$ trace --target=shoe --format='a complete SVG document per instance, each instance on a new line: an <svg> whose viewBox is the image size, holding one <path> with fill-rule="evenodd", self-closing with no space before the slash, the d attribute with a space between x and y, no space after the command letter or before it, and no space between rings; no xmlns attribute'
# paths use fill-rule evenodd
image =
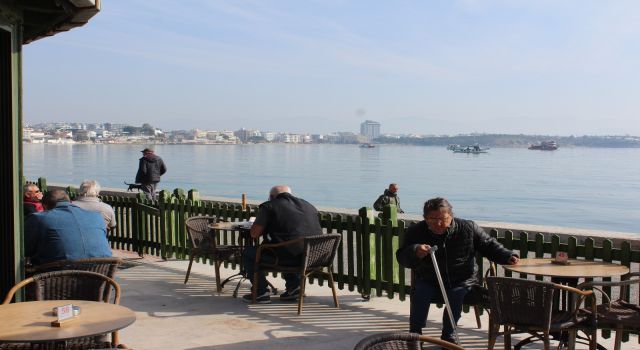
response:
<svg viewBox="0 0 640 350"><path fill-rule="evenodd" d="M256 303L259 304L267 304L271 303L271 300L269 291L268 291L263 294L256 297ZM252 303L252 294L247 294L242 297L243 302Z"/></svg>
<svg viewBox="0 0 640 350"><path fill-rule="evenodd" d="M286 290L284 293L280 294L280 297L279 297L281 301L289 301L298 299L298 298L300 295L300 287L298 287L290 291Z"/></svg>
<svg viewBox="0 0 640 350"><path fill-rule="evenodd" d="M441 340L443 340L453 344L459 345L459 343L458 343L453 335L446 335L448 336L442 335L441 338ZM443 349L445 349L444 347Z"/></svg>

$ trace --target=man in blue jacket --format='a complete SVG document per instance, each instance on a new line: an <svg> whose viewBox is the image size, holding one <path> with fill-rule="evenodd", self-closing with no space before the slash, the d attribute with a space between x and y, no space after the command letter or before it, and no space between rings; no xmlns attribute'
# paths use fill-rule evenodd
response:
<svg viewBox="0 0 640 350"><path fill-rule="evenodd" d="M71 260L96 257L109 257L113 255L106 237L106 228L102 216L98 213L85 210L71 204L69 197L64 190L53 190L46 193L43 199L43 204L46 210L43 212L30 215L25 222L25 255L31 258L31 262L36 265L62 260Z"/></svg>

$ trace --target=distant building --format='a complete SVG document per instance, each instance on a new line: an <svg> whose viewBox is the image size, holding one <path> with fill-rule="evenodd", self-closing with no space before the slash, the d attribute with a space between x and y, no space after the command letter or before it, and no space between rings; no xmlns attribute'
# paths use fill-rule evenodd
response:
<svg viewBox="0 0 640 350"><path fill-rule="evenodd" d="M372 141L374 139L378 138L380 135L380 123L375 121L367 120L363 122L362 122L360 126L360 135L364 136L365 137L367 141Z"/></svg>

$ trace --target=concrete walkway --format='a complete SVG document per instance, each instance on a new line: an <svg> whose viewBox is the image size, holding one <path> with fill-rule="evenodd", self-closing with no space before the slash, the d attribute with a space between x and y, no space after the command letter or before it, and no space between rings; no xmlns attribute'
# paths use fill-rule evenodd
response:
<svg viewBox="0 0 640 350"><path fill-rule="evenodd" d="M339 291L340 309L334 308L330 289L326 286L308 285L302 316L297 315L297 302L280 302L275 295L271 304L249 305L232 296L234 283L228 284L221 293L215 293L214 266L194 263L188 284L183 284L188 261L164 261L154 258L137 259L126 252L115 252L126 259L125 267L119 271L117 277L123 292L121 303L136 312L137 322L120 332L121 342L136 350L147 349L233 350L250 349L318 349L345 350L352 349L359 340L370 334L393 331L407 331L408 325L409 303L382 297L373 297L366 303L357 292ZM487 320L486 314L482 315L483 329L477 329L473 312L464 314L458 328L462 344L467 349L487 349ZM439 337L443 309L432 307L425 334ZM639 348L636 339L630 343L623 344L624 349ZM242 283L239 295L249 292L249 283ZM283 281L279 278L269 278L282 291ZM237 271L224 268L220 275L224 278ZM537 342L526 349L542 349L541 343ZM612 348L610 340L603 340L606 348ZM501 336L495 349L502 349Z"/></svg>

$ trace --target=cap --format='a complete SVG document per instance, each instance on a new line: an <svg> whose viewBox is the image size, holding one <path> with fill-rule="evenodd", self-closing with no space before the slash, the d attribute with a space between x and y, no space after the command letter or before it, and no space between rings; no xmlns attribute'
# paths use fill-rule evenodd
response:
<svg viewBox="0 0 640 350"><path fill-rule="evenodd" d="M145 153L150 152L148 153L152 153L155 151L151 148L146 148L144 149L140 152Z"/></svg>

